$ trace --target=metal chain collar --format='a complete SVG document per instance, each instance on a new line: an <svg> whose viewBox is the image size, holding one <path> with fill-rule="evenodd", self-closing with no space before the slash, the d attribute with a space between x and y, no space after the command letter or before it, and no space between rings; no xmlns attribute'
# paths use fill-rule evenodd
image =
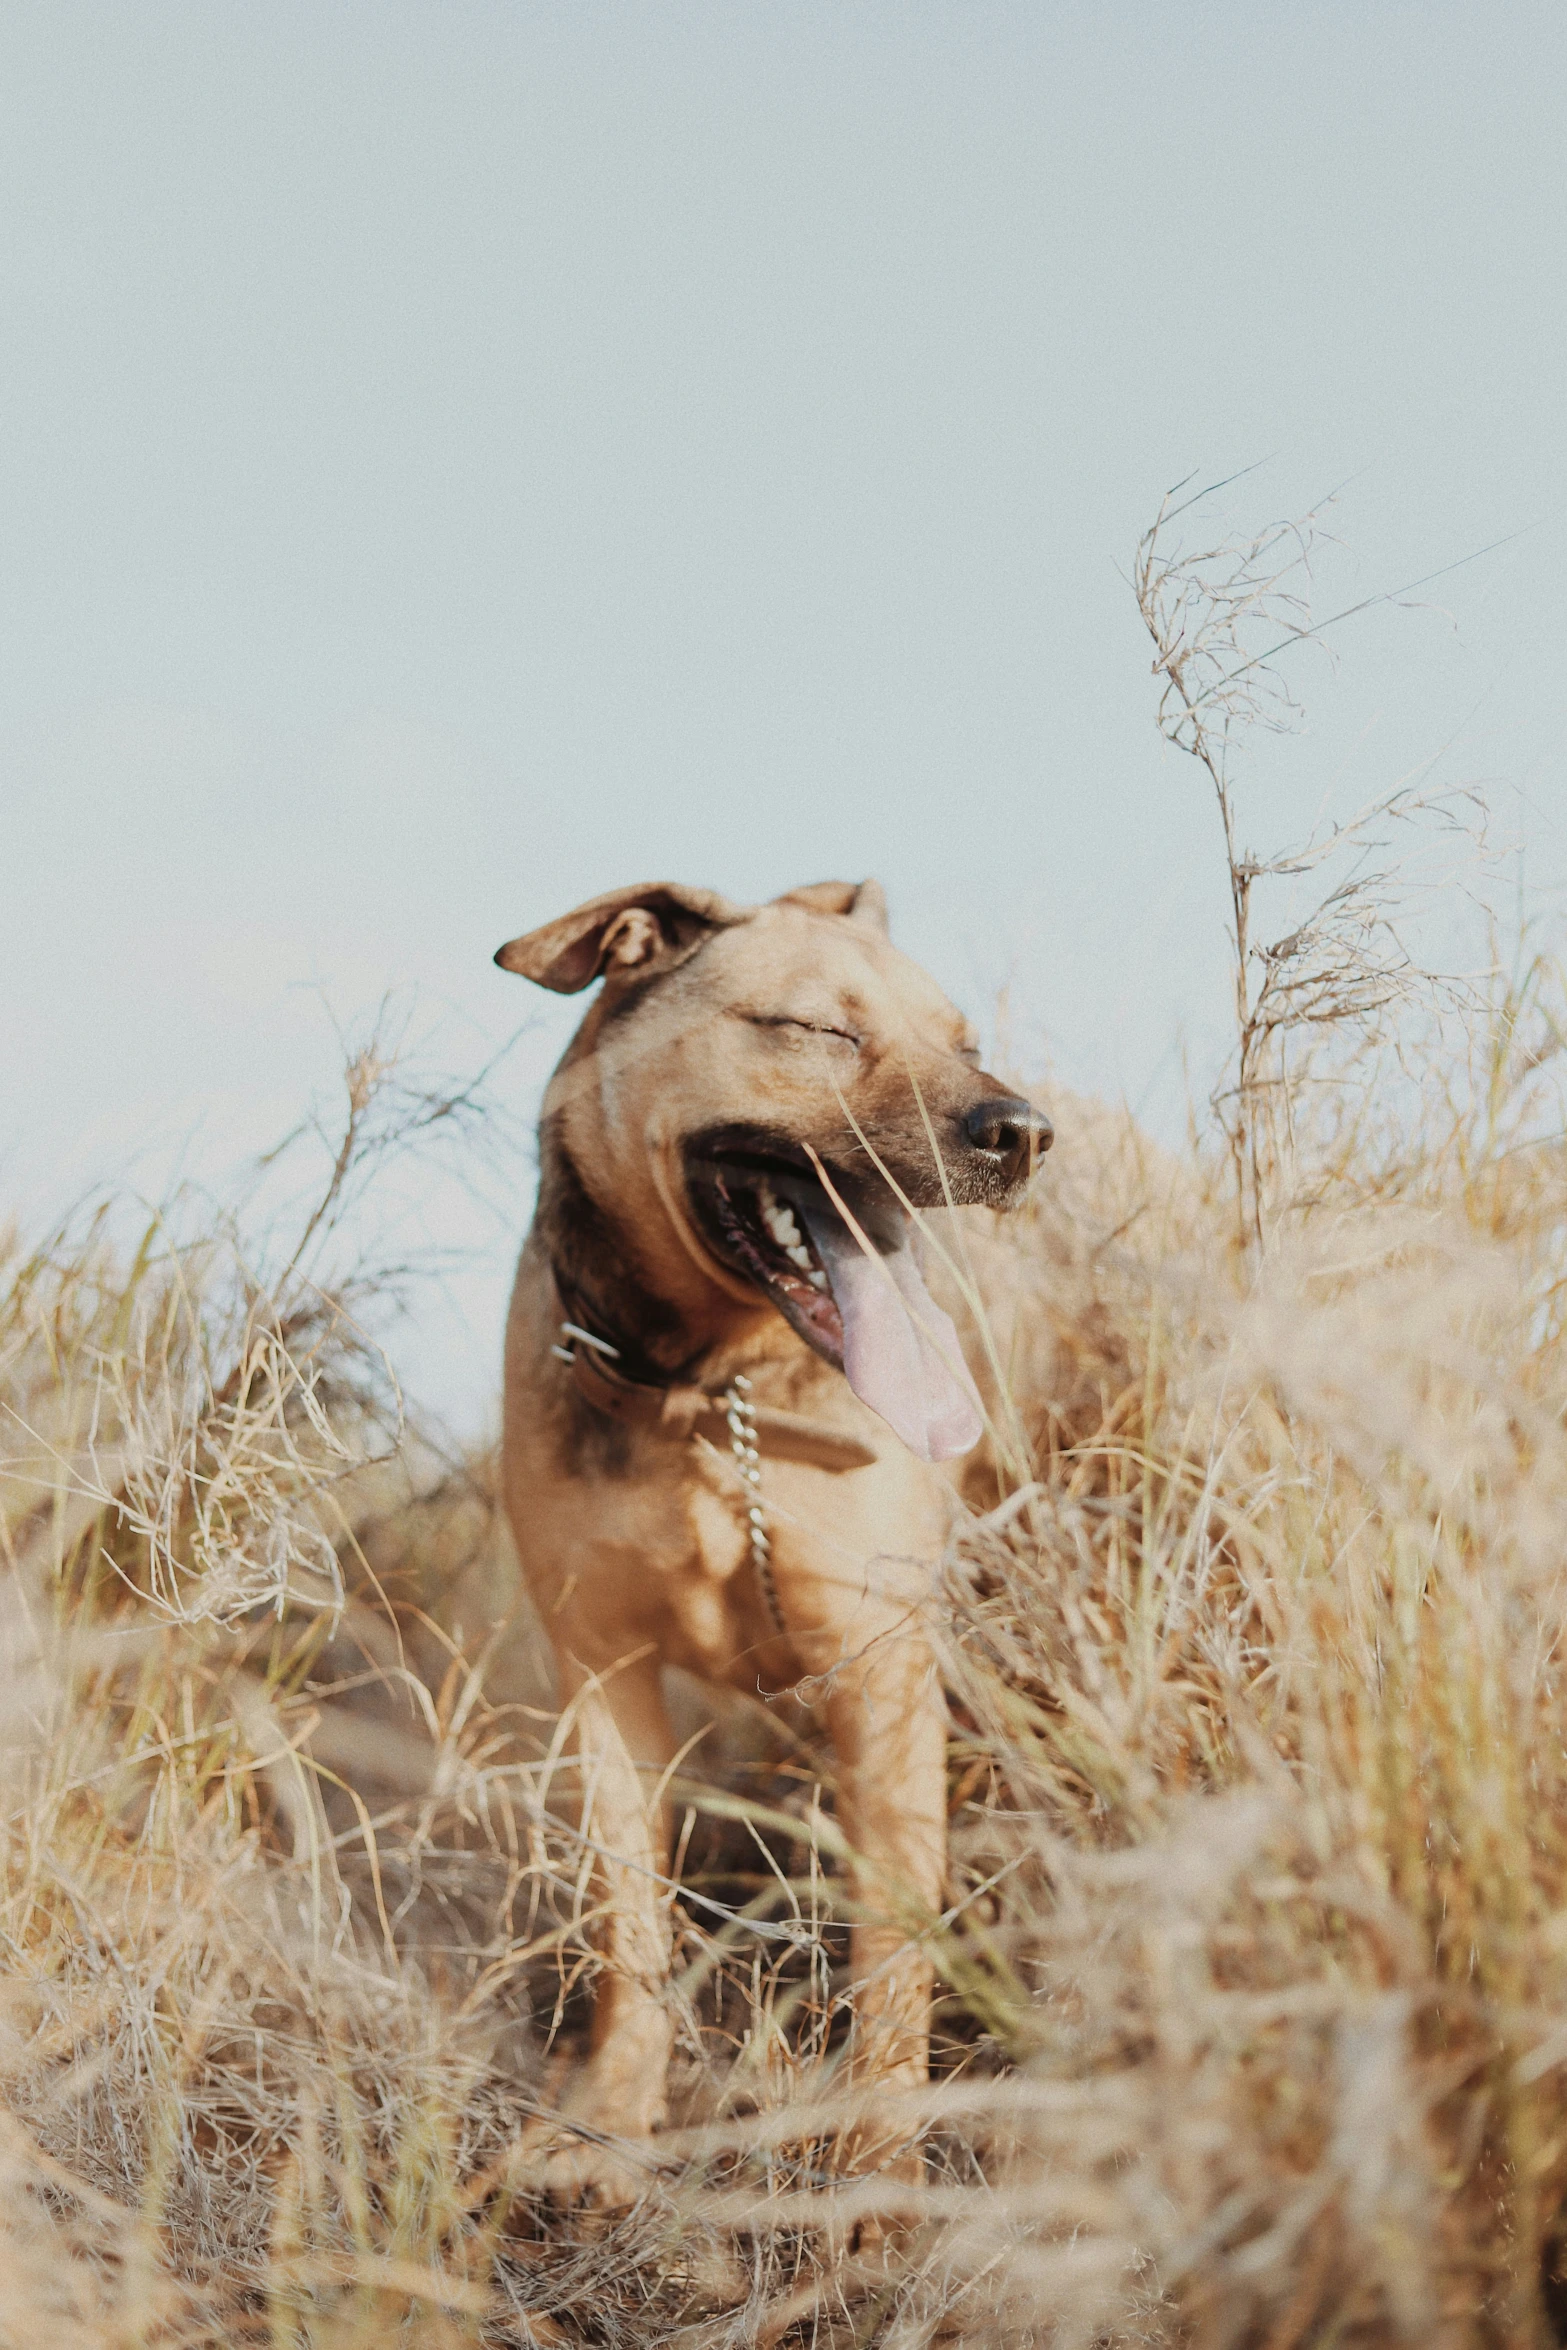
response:
<svg viewBox="0 0 1567 2350"><path fill-rule="evenodd" d="M778 1631L786 1630L777 1594L772 1565L770 1539L761 1498L760 1458L756 1438L756 1406L751 1397L751 1380L737 1373L723 1397L735 1466L748 1495L747 1518L752 1563L767 1607Z"/></svg>

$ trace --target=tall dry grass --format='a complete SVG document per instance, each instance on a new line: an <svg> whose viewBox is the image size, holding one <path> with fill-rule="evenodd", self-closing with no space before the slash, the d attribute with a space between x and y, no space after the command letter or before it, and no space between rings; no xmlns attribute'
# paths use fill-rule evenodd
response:
<svg viewBox="0 0 1567 2350"><path fill-rule="evenodd" d="M939 1974L934 2082L902 2107L922 2183L842 2177L845 1905L829 1770L807 1709L681 1691L674 2123L648 2153L642 2202L613 2222L554 2212L535 2193L525 2134L579 2044L595 1961L591 1882L564 1741L483 1458L459 1457L407 1423L377 1309L399 1271L353 1258L347 1209L411 1142L482 1136L474 1090L409 1089L385 1052L354 1056L323 1185L291 1223L177 1201L128 1243L107 1209L4 1261L0 1371L0 2344L34 2350L381 2350L381 2344L840 2345L1275 2350L1326 2344L1519 2345L1567 2341L1567 1193L1561 976L1548 957L1445 991L1408 954L1392 913L1384 830L1436 805L1399 796L1276 857L1243 847L1238 761L1246 724L1278 722L1269 662L1309 638L1307 527L1172 553L1167 505L1134 570L1172 746L1193 756L1217 805L1231 902L1238 1050L1205 1141L1172 1154L1108 1109L1054 1097L1060 1140L1029 1206L1004 1222L968 1215L942 1233L989 1375L992 1437L968 1477L929 1608L952 1700L950 1884L934 1917L889 1884L886 1906L929 1945ZM1267 890L1305 878L1319 896L1270 931Z"/></svg>
<svg viewBox="0 0 1567 2350"><path fill-rule="evenodd" d="M1431 1068L1419 1117L1341 1119L1317 1137L1310 1206L1281 1212L1262 1255L1238 1248L1226 1163L1159 1151L1122 1116L1061 1099L1059 1148L1030 1208L966 1235L1011 1396L1010 1439L976 1470L932 1606L953 1693L949 1907L920 1919L940 1970L937 2080L905 2116L928 2153L919 2190L832 2176L842 1946L829 1782L806 1723L732 1702L685 1762L677 2112L638 2211L598 2230L538 2206L516 2140L572 2048L594 1959L570 1789L483 1461L447 1460L402 1428L389 1371L321 1272L259 1271L233 1232L157 1224L128 1264L91 1227L8 1266L4 1314L4 1768L0 2340L30 2345L484 2343L1546 2343L1567 2174L1567 1784L1563 1143L1547 1090L1562 1032L1546 965L1535 964L1471 1031L1472 1066Z"/></svg>

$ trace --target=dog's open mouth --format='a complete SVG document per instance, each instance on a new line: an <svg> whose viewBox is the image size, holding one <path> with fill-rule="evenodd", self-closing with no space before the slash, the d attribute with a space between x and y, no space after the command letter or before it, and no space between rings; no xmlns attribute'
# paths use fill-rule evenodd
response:
<svg viewBox="0 0 1567 2350"><path fill-rule="evenodd" d="M841 1314L824 1261L812 1237L811 1224L824 1222L824 1214L807 1216L801 1194L808 1189L819 1196L822 1211L838 1220L820 1183L808 1175L727 1156L697 1163L692 1190L706 1212L703 1219L725 1258L764 1288L800 1335L838 1368L843 1369L844 1332Z"/></svg>
<svg viewBox="0 0 1567 2350"><path fill-rule="evenodd" d="M930 1296L916 1258L910 1221L886 1189L829 1171L832 1193L809 1165L798 1164L792 1143L751 1150L710 1145L692 1152L687 1167L689 1192L705 1237L721 1259L762 1288L800 1336L847 1377L851 1386L922 1458L950 1458L971 1448L983 1426L979 1406L952 1323Z"/></svg>

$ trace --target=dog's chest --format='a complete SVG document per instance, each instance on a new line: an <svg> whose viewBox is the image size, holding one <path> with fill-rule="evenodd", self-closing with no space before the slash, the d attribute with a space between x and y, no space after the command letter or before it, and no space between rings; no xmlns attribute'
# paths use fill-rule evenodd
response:
<svg viewBox="0 0 1567 2350"><path fill-rule="evenodd" d="M727 1465L696 1446L682 1449L679 1516L682 1557L666 1560L666 1598L674 1636L671 1659L710 1678L725 1678L737 1656L774 1632L758 1578L746 1509L749 1497Z"/></svg>

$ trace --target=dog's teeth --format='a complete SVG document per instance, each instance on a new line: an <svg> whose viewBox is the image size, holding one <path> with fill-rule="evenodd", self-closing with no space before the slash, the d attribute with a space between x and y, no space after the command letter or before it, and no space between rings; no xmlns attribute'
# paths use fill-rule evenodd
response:
<svg viewBox="0 0 1567 2350"><path fill-rule="evenodd" d="M811 1286L819 1291L826 1292L828 1288L828 1283L824 1272L819 1269L812 1269L807 1274L807 1278Z"/></svg>
<svg viewBox="0 0 1567 2350"><path fill-rule="evenodd" d="M788 1254L801 1245L802 1238L792 1210L765 1196L761 1200L762 1220L773 1240Z"/></svg>
<svg viewBox="0 0 1567 2350"><path fill-rule="evenodd" d="M802 1245L790 1245L785 1248L786 1256L802 1270L809 1271L812 1267L812 1260L809 1249Z"/></svg>

